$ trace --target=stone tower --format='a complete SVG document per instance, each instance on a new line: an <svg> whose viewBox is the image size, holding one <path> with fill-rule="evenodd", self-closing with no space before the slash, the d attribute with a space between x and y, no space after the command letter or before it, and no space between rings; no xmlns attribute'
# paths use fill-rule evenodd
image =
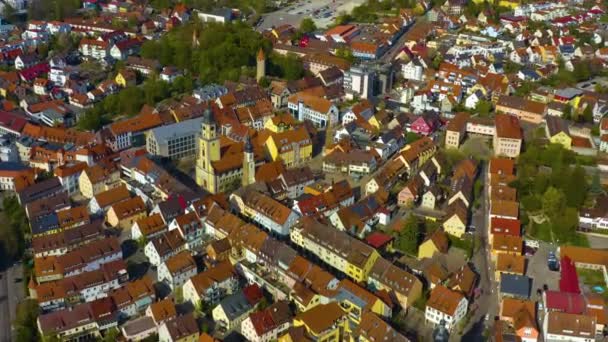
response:
<svg viewBox="0 0 608 342"><path fill-rule="evenodd" d="M253 147L249 136L247 135L245 139L243 154L243 168L242 185L245 186L255 183L255 161Z"/></svg>
<svg viewBox="0 0 608 342"><path fill-rule="evenodd" d="M197 158L196 173L196 183L211 193L218 193L218 185L216 181L215 173L212 162L220 160L220 147L218 127L213 115L210 109L206 109L203 115L203 118L201 126L201 135L199 139L199 154Z"/></svg>
<svg viewBox="0 0 608 342"><path fill-rule="evenodd" d="M260 47L260 49L257 56L257 60L256 79L259 83L261 79L266 76L266 58L264 53L262 49Z"/></svg>

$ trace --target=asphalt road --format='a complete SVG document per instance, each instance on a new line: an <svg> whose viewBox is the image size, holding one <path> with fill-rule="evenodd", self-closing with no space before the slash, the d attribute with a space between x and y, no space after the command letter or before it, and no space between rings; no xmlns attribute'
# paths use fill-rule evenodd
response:
<svg viewBox="0 0 608 342"><path fill-rule="evenodd" d="M1 273L0 274L0 342L10 342L12 338L11 335L12 332L11 323L15 317L16 309L18 302L24 297L24 293L22 281L16 282L15 279L21 279L23 273L21 265L16 265Z"/></svg>
<svg viewBox="0 0 608 342"><path fill-rule="evenodd" d="M494 316L498 314L498 292L494 276L494 266L491 260L490 250L488 245L489 215L488 211L489 207L489 181L487 171L487 163L483 163L479 177L483 177L484 181L484 190L482 193L484 197L478 210L473 213L472 221L472 225L476 227L475 233L481 242L478 250L473 256L472 260L480 277L478 287L482 289L482 294L475 301L478 308L473 314L468 326L464 328L465 333L463 337L467 340L478 341L483 340L482 335L485 328L492 323ZM486 314L490 319L486 323L485 319Z"/></svg>

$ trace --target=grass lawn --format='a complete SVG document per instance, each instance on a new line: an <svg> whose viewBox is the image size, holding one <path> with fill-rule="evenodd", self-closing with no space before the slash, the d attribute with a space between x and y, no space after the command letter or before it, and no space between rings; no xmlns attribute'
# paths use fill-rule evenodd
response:
<svg viewBox="0 0 608 342"><path fill-rule="evenodd" d="M589 243L587 237L583 234L576 232L571 233L566 236L557 236L552 233L551 228L551 223L548 221L539 224L531 221L528 227L528 235L535 239L551 243L565 244L570 245L584 247L589 247Z"/></svg>
<svg viewBox="0 0 608 342"><path fill-rule="evenodd" d="M473 249L474 244L473 237L469 235L466 235L462 238L458 238L449 234L447 234L450 243L450 247L460 249L464 251L467 258L471 258L473 254L474 250Z"/></svg>
<svg viewBox="0 0 608 342"><path fill-rule="evenodd" d="M547 221L541 224L535 223L531 220L529 226L528 232L530 236L538 240L548 242L552 242L551 231L551 224Z"/></svg>
<svg viewBox="0 0 608 342"><path fill-rule="evenodd" d="M602 272L598 270L585 269L581 268L577 268L576 270L579 277L579 281L584 284L591 288L595 286L600 286L605 289L605 292L600 295L605 299L603 300L608 300L608 291Z"/></svg>

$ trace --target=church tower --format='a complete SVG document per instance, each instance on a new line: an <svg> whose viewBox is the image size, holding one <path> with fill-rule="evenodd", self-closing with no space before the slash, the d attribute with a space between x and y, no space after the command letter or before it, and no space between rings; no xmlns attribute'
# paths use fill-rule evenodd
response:
<svg viewBox="0 0 608 342"><path fill-rule="evenodd" d="M253 147L249 136L247 135L245 139L243 154L243 168L242 185L245 186L255 183L255 161Z"/></svg>
<svg viewBox="0 0 608 342"><path fill-rule="evenodd" d="M260 49L257 56L257 61L256 78L257 82L261 82L259 81L266 76L266 58L264 53L262 49L260 47Z"/></svg>
<svg viewBox="0 0 608 342"><path fill-rule="evenodd" d="M197 184L213 194L218 193L218 187L212 162L220 160L220 147L218 127L213 115L210 109L206 109L203 115L201 127L201 135L199 139L199 154L197 158L196 173L196 180Z"/></svg>

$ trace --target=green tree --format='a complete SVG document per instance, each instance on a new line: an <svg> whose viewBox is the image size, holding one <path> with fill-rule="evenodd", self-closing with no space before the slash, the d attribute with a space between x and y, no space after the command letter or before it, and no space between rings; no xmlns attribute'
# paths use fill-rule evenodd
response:
<svg viewBox="0 0 608 342"><path fill-rule="evenodd" d="M492 108L492 103L489 101L483 100L479 100L476 105L475 110L481 117L488 117Z"/></svg>
<svg viewBox="0 0 608 342"><path fill-rule="evenodd" d="M542 197L542 207L543 211L549 218L553 222L558 215L564 210L566 203L564 193L558 189L554 187L549 187L545 192Z"/></svg>
<svg viewBox="0 0 608 342"><path fill-rule="evenodd" d="M599 170L596 170L594 174L593 175L591 184L590 189L590 194L595 196L603 194L605 192L602 186L600 178Z"/></svg>
<svg viewBox="0 0 608 342"><path fill-rule="evenodd" d="M440 66L444 59L443 55L441 54L437 54L432 61L431 65L433 69L438 70Z"/></svg>
<svg viewBox="0 0 608 342"><path fill-rule="evenodd" d="M396 247L403 252L410 255L416 255L417 253L419 243L423 235L423 229L422 224L418 218L411 213L406 219L404 225L396 239Z"/></svg>
<svg viewBox="0 0 608 342"><path fill-rule="evenodd" d="M343 47L336 49L336 56L343 58L352 63L355 61L355 57L354 57L351 49L349 48Z"/></svg>
<svg viewBox="0 0 608 342"><path fill-rule="evenodd" d="M17 305L16 316L13 326L15 327L15 331L16 341L39 341L37 322L37 318L40 312L37 300L31 299L26 299Z"/></svg>
<svg viewBox="0 0 608 342"><path fill-rule="evenodd" d="M113 328L106 331L103 338L103 342L115 342L119 336L121 336L120 332L117 328Z"/></svg>
<svg viewBox="0 0 608 342"><path fill-rule="evenodd" d="M5 3L4 6L2 15L4 20L5 20L10 23L13 23L16 13L17 13L14 7L7 3Z"/></svg>
<svg viewBox="0 0 608 342"><path fill-rule="evenodd" d="M572 108L570 104L565 104L563 109L563 113L562 117L566 120L571 120L572 118Z"/></svg>
<svg viewBox="0 0 608 342"><path fill-rule="evenodd" d="M592 109L590 105L587 105L583 111L582 117L584 121L585 122L589 123L593 123L593 113Z"/></svg>
<svg viewBox="0 0 608 342"><path fill-rule="evenodd" d="M566 204L570 207L579 208L583 206L586 197L587 191L589 187L586 178L586 173L582 166L577 166L570 172L569 171L567 177L564 181L563 191L566 198Z"/></svg>
<svg viewBox="0 0 608 342"><path fill-rule="evenodd" d="M314 21L309 17L305 17L301 22L299 28L300 31L304 33L309 33L313 32L317 30L317 28Z"/></svg>

